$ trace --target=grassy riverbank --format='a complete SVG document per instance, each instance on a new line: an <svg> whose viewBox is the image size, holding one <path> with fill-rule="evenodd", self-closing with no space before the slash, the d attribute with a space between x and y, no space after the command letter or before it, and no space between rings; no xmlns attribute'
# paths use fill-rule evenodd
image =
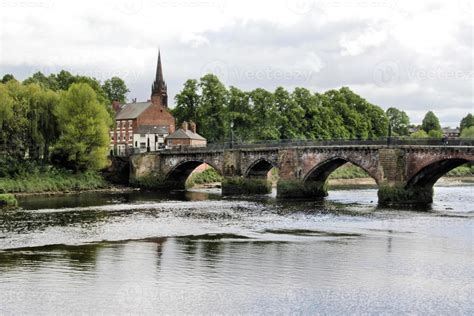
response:
<svg viewBox="0 0 474 316"><path fill-rule="evenodd" d="M49 169L39 170L35 170L31 173L27 173L10 177L0 177L0 193L31 193L54 192L68 192L99 189L110 187L110 185L99 173L90 171L82 173L75 173L65 170L50 168Z"/></svg>
<svg viewBox="0 0 474 316"><path fill-rule="evenodd" d="M200 172L194 173L190 175L186 182L186 188L190 188L196 186L196 185L200 185L212 183L221 182L223 178L222 177L215 169L210 168Z"/></svg>

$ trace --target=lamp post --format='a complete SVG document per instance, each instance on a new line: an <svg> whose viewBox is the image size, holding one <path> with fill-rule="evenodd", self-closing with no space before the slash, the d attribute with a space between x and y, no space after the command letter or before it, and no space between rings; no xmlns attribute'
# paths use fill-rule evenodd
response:
<svg viewBox="0 0 474 316"><path fill-rule="evenodd" d="M392 128L392 124L391 120L389 120L388 131L387 146L391 145Z"/></svg>
<svg viewBox="0 0 474 316"><path fill-rule="evenodd" d="M234 136L233 132L234 122L232 121L230 122L231 134L231 139L230 148L233 148Z"/></svg>

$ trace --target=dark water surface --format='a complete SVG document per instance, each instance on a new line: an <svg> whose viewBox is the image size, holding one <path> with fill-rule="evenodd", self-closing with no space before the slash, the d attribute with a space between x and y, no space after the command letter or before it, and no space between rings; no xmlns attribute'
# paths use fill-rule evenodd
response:
<svg viewBox="0 0 474 316"><path fill-rule="evenodd" d="M155 193L106 194L90 193L50 197L24 197L19 200L24 210L0 214L0 315L35 314L305 314L415 313L422 314L474 314L474 186L457 186L453 187L436 187L435 204L424 210L401 210L377 207L376 190L332 191L326 201L314 202L279 201L271 196L256 198L223 198L219 194L198 192L178 193L160 196Z"/></svg>

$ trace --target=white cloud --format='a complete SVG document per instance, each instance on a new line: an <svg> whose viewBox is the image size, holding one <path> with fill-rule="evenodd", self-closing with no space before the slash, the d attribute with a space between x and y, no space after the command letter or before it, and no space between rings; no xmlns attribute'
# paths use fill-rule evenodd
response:
<svg viewBox="0 0 474 316"><path fill-rule="evenodd" d="M208 68L219 68L226 84L248 89L260 87L271 89L281 85L290 89L302 85L316 92L347 85L370 101L385 108L395 106L406 110L412 117L412 121L419 122L426 111L434 109L444 124L455 126L468 111L473 112L473 6L469 0L416 2L405 0L340 1L336 0L257 1L249 0L135 0L81 1L33 0L24 1L0 0L0 73L13 72L20 80L38 70L48 73L65 69L95 76L103 80L113 75L118 75L124 78L131 89L130 97L148 98L150 86L154 76L157 48L161 46L165 73L171 97L180 90L185 79L199 77Z"/></svg>

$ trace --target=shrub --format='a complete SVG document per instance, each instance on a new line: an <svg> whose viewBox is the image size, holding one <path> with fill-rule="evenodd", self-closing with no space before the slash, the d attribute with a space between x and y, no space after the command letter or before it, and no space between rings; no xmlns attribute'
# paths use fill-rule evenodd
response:
<svg viewBox="0 0 474 316"><path fill-rule="evenodd" d="M225 194L267 194L271 192L271 182L265 179L247 179L240 177L230 177L228 178L224 178L222 182L222 193Z"/></svg>
<svg viewBox="0 0 474 316"><path fill-rule="evenodd" d="M186 187L191 187L197 184L203 184L208 183L221 182L222 181L222 177L216 170L212 168L210 168L198 173L194 173L187 179L186 183Z"/></svg>
<svg viewBox="0 0 474 316"><path fill-rule="evenodd" d="M12 194L0 194L0 208L5 207L17 207L18 205L18 203L14 195Z"/></svg>

